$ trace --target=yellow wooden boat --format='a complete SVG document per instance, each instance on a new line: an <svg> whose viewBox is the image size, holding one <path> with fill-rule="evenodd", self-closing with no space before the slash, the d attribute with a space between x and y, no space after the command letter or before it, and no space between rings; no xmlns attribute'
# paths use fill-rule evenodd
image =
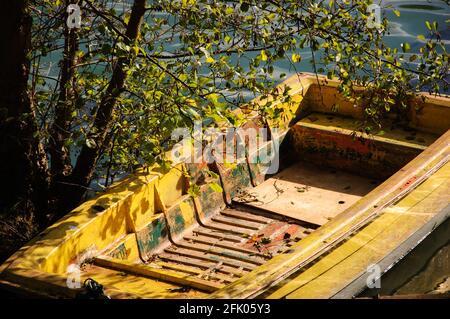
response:
<svg viewBox="0 0 450 319"><path fill-rule="evenodd" d="M157 169L140 171L111 186L107 191L87 201L40 234L6 261L0 268L0 287L23 295L66 298L76 297L82 290L79 284L90 278L103 285L105 294L113 298L345 298L354 296L365 288L372 273L367 270L375 264L382 274L398 261L450 215L450 100L446 97L435 97L425 94L413 101L408 112L408 123L396 126L387 119L382 132L355 134L357 120L363 119L363 110L342 98L337 92L337 82L306 74L292 77L284 83L290 86L294 104L285 105L294 112L286 121L286 128L259 140L257 152L246 152L244 157L235 164L211 163L208 167L218 175L206 176L206 164L177 164L170 171L163 173ZM257 161L262 149L276 151L279 144L280 171L268 176L262 161ZM223 192L213 191L208 180L214 180L222 186ZM244 127L260 127L258 119L252 117ZM189 190L195 184L201 192L194 197Z"/></svg>

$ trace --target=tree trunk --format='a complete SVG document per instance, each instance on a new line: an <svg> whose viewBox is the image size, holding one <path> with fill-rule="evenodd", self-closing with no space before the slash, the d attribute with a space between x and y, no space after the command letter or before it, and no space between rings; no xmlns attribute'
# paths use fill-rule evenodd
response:
<svg viewBox="0 0 450 319"><path fill-rule="evenodd" d="M76 206L82 199L91 180L96 167L97 161L100 155L100 151L104 142L112 121L112 116L114 108L121 93L126 79L126 74L125 67L132 62L130 57L120 57L116 64L111 79L104 95L98 107L94 122L87 138L95 140L95 147L90 147L86 144L82 147L75 166L71 174L64 185L64 193L60 207L62 213L66 212ZM132 9L126 31L124 42L129 45L138 39L140 31L140 27L146 10L145 8L146 0L135 0Z"/></svg>
<svg viewBox="0 0 450 319"><path fill-rule="evenodd" d="M31 28L32 20L29 14L27 0L4 1L0 16L0 27L2 31L0 57L0 68L2 75L0 79L0 157L2 162L0 166L0 175L2 179L0 194L0 206L7 211L19 203L26 204L19 207L25 210L34 211L39 219L44 220L47 204L47 198L48 179L45 154L39 141L37 125L27 87L30 65Z"/></svg>
<svg viewBox="0 0 450 319"><path fill-rule="evenodd" d="M71 167L70 152L65 143L71 136L72 113L75 109L75 85L74 81L76 60L76 54L79 48L78 37L78 32L76 28L69 28L66 22L64 25L64 50L61 62L61 76L59 86L59 93L58 100L55 106L55 118L52 125L49 151L51 156L51 163L52 183L58 188L58 183L63 177L68 175L71 171ZM70 0L65 0L65 6L67 7L76 1ZM67 10L64 15L64 23L69 16Z"/></svg>

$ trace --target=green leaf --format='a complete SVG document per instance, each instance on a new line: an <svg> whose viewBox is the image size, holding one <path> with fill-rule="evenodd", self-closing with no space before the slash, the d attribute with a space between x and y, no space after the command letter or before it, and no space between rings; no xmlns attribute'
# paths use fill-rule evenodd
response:
<svg viewBox="0 0 450 319"><path fill-rule="evenodd" d="M424 35L421 34L417 36L417 39L420 40L425 41L426 39Z"/></svg>
<svg viewBox="0 0 450 319"><path fill-rule="evenodd" d="M415 55L411 55L409 59L410 62L412 62L416 60L417 59L417 55L413 54Z"/></svg>
<svg viewBox="0 0 450 319"><path fill-rule="evenodd" d="M396 16L399 17L400 17L400 11L395 9L393 11Z"/></svg>
<svg viewBox="0 0 450 319"><path fill-rule="evenodd" d="M244 3L241 4L240 9L242 12L247 12L249 8L249 4L244 2Z"/></svg>
<svg viewBox="0 0 450 319"><path fill-rule="evenodd" d="M425 23L428 29L431 30L432 30L432 29L431 25L429 21L426 21Z"/></svg>
<svg viewBox="0 0 450 319"><path fill-rule="evenodd" d="M209 184L210 188L215 192L219 193L223 192L223 191L222 187L217 183L213 182Z"/></svg>
<svg viewBox="0 0 450 319"><path fill-rule="evenodd" d="M231 15L234 11L235 10L231 7L227 7L225 10L225 14L227 15Z"/></svg>
<svg viewBox="0 0 450 319"><path fill-rule="evenodd" d="M214 58L212 58L210 54L204 47L200 47L199 49L204 53L206 60L207 63L213 63L215 62Z"/></svg>
<svg viewBox="0 0 450 319"><path fill-rule="evenodd" d="M206 172L211 178L218 179L219 177L220 176L216 173L210 170L207 170Z"/></svg>
<svg viewBox="0 0 450 319"><path fill-rule="evenodd" d="M263 61L267 61L268 58L266 53L265 50L261 50L260 56L261 54L261 60Z"/></svg>
<svg viewBox="0 0 450 319"><path fill-rule="evenodd" d="M291 58L294 63L297 63L301 61L301 56L299 54L293 53L295 54L292 54Z"/></svg>
<svg viewBox="0 0 450 319"><path fill-rule="evenodd" d="M201 194L200 187L196 184L191 184L188 189L188 194L192 196L193 197L197 197Z"/></svg>
<svg viewBox="0 0 450 319"><path fill-rule="evenodd" d="M97 146L95 140L94 140L91 138L87 138L86 141L86 146L89 148L95 148Z"/></svg>
<svg viewBox="0 0 450 319"><path fill-rule="evenodd" d="M410 44L406 42L404 43L401 44L401 45L403 52L408 52L411 48Z"/></svg>

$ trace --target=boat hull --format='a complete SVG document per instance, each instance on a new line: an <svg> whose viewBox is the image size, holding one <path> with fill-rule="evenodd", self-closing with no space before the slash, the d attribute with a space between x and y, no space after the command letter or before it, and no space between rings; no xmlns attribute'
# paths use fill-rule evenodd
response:
<svg viewBox="0 0 450 319"><path fill-rule="evenodd" d="M87 201L40 234L0 266L0 286L16 293L35 296L74 298L83 291L82 282L89 277L105 286L105 293L114 298L347 298L354 296L367 286L370 266L376 265L381 275L412 249L449 215L450 189L450 102L448 98L425 95L412 102L408 115L408 127L398 128L390 121L391 128L375 134L354 134L358 129L354 124L363 119L363 110L342 98L337 91L338 82L307 74L290 78L284 83L292 88L293 104L272 103L290 114L264 138L258 139L256 151L248 151L231 166L218 161L178 162L167 172L158 167L141 170L110 187L107 191ZM265 128L256 114L244 126L244 130ZM246 140L235 134L232 141L236 146ZM279 172L267 172L279 160ZM192 195L193 185L199 191ZM211 181L220 187L211 188Z"/></svg>

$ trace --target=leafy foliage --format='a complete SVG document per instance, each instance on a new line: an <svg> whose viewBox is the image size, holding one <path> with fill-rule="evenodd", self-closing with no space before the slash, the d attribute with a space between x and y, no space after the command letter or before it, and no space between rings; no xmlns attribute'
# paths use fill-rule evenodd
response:
<svg viewBox="0 0 450 319"><path fill-rule="evenodd" d="M408 54L412 47L406 42L398 48L387 47L383 42L383 37L389 30L389 22L384 16L378 29L367 24L369 1L361 0L321 1L303 0L262 1L238 0L221 2L209 0L162 0L148 1L144 21L137 40L127 44L125 31L130 15L131 2L82 0L82 28L75 32L79 46L76 54L73 79L66 83L73 92L72 98L63 102L70 111L70 124L64 146L70 154L73 164L82 145L101 148L101 156L97 164L97 178L104 177L106 186L115 175L130 171L139 166L164 162L163 152L171 145L170 133L176 128L182 126L192 127L193 121L201 119L210 126L226 122L229 126L241 124L246 113L231 112L250 100L242 95L246 91L249 97L273 98L289 102L289 87L274 91L273 86L281 79L274 77L274 62L287 59L294 68L303 58L298 52L306 47L310 49L315 72L342 80L339 90L356 104L364 104L368 121L378 123L385 112L397 108L404 108L409 97L426 87L432 94L448 90L448 78L449 58L435 22L426 22L430 34L418 37L423 44L418 54ZM30 78L30 87L41 125L38 133L45 145L51 144L51 130L58 98L60 75L53 78L38 71L44 62L63 57L66 1L35 0L33 4L33 71ZM97 130L93 122L117 61L122 57L127 57L126 78L107 128L107 137L104 141L96 138ZM245 111L250 109L275 122L284 116L286 111L268 102L262 105L251 103L245 104ZM357 86L368 87L363 95L357 90Z"/></svg>

